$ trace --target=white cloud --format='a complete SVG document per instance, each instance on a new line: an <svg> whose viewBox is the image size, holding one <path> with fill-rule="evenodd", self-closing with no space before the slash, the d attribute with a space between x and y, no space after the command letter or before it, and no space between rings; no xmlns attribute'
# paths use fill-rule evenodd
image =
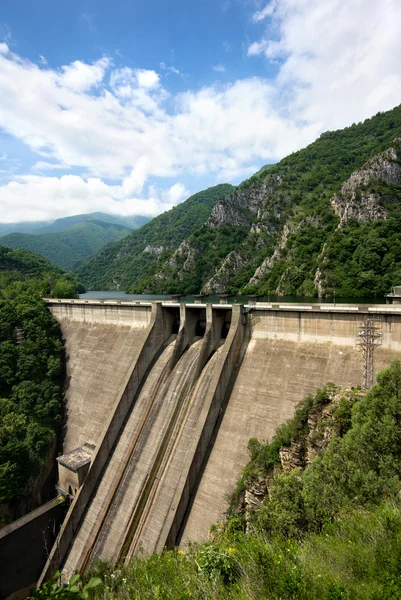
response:
<svg viewBox="0 0 401 600"><path fill-rule="evenodd" d="M252 18L253 22L258 22L263 20L272 15L277 6L277 0L271 0L263 9L256 12L252 15Z"/></svg>
<svg viewBox="0 0 401 600"><path fill-rule="evenodd" d="M347 2L340 0L274 0L252 16L254 21L267 20L267 29L263 38L251 44L248 49L248 55L264 54L269 61L279 61L280 66L276 84L277 90L285 99L289 116L311 123L316 123L323 129L338 128L370 116L380 110L387 110L400 103L401 99L401 40L399 33L401 25L401 3L397 0L351 0Z"/></svg>
<svg viewBox="0 0 401 600"><path fill-rule="evenodd" d="M225 69L224 65L220 64L213 66L213 70L216 72L220 72L221 73L225 72L226 69Z"/></svg>
<svg viewBox="0 0 401 600"><path fill-rule="evenodd" d="M39 55L39 59L41 63L41 64L46 65L48 64L48 62L46 58L42 55Z"/></svg>
<svg viewBox="0 0 401 600"><path fill-rule="evenodd" d="M44 161L37 161L30 170L37 171L58 170L63 169L61 170L69 169L69 167L70 166L59 163L52 163Z"/></svg>
<svg viewBox="0 0 401 600"><path fill-rule="evenodd" d="M173 94L163 84L159 73L151 69L115 68L110 58L104 57L90 65L78 60L57 70L30 62L11 52L5 43L0 43L0 128L26 145L36 161L32 174L17 179L10 168L9 184L0 186L0 219L15 220L32 218L93 210L140 211L144 214L154 214L184 197L182 183L157 192L152 187L159 178L203 177L207 183L248 176L264 163L273 162L314 140L322 131L347 125L399 104L401 100L401 35L401 3L397 0L349 0L281 0L262 7L252 19L265 27L264 35L250 44L248 54L274 62L274 75L269 78L252 77ZM65 169L62 177L45 176L53 169ZM160 63L160 74L166 74L176 68Z"/></svg>
<svg viewBox="0 0 401 600"><path fill-rule="evenodd" d="M77 60L70 65L62 67L62 74L57 77L57 82L60 87L69 89L76 92L83 92L87 91L92 87L98 85L102 81L106 71L110 64L110 60L107 58L103 58L90 65L86 64L81 61Z"/></svg>
<svg viewBox="0 0 401 600"><path fill-rule="evenodd" d="M183 184L177 183L168 189L160 190L151 185L147 193L138 197L126 194L127 190L124 185L108 185L98 178L84 178L74 175L65 175L60 178L29 175L20 177L4 186L0 187L1 199L0 204L1 208L2 222L49 220L71 215L98 211L128 215L145 215L154 216L171 208L188 197L189 193ZM37 198L34 203L31 198Z"/></svg>
<svg viewBox="0 0 401 600"><path fill-rule="evenodd" d="M160 82L159 76L156 72L152 70L138 69L136 72L137 79L139 87L148 89L152 89L158 87Z"/></svg>
<svg viewBox="0 0 401 600"><path fill-rule="evenodd" d="M168 66L165 62L161 62L160 61L159 66L162 71L167 71L172 72L172 73L177 75L181 75L181 72L177 68L173 66Z"/></svg>

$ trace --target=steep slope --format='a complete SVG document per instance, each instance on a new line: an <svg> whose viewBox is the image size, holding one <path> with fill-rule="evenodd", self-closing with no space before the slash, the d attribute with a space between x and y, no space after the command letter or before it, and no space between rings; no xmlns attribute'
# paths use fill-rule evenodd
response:
<svg viewBox="0 0 401 600"><path fill-rule="evenodd" d="M142 277L146 279L152 279L154 273L172 254L184 240L200 227L210 215L213 208L220 199L233 191L233 186L226 184L222 184L198 193L191 197L186 201L154 219L124 239L103 251L76 270L79 279L92 289L121 289L126 290Z"/></svg>
<svg viewBox="0 0 401 600"><path fill-rule="evenodd" d="M40 278L48 276L50 274L59 276L63 274L62 270L58 268L47 259L24 249L16 250L15 251L0 245L0 275L4 277L7 276L17 281L20 281L32 278Z"/></svg>
<svg viewBox="0 0 401 600"><path fill-rule="evenodd" d="M17 233L12 233L0 238L0 243L13 249L24 248L42 255L61 268L70 270L79 262L98 252L106 245L119 240L132 231L122 225L93 220L78 223L67 229L55 232L35 234Z"/></svg>
<svg viewBox="0 0 401 600"><path fill-rule="evenodd" d="M278 294L325 295L333 293L349 296L381 295L401 280L399 261L401 254L401 145L401 106L343 130L324 133L310 146L285 158L278 164L262 170L239 186L231 195L220 200L203 226L182 242L173 255L151 273L139 279L128 289L132 292L228 292L235 293L242 291L266 294L270 291Z"/></svg>

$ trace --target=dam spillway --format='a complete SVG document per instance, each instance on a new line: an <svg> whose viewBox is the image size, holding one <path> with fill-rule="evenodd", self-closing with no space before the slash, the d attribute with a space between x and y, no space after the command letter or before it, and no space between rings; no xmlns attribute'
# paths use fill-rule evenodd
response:
<svg viewBox="0 0 401 600"><path fill-rule="evenodd" d="M383 344L375 353L376 372L401 353L401 311L395 307L341 307L260 305L255 307L190 305L170 303L124 305L75 301L49 301L49 307L60 323L66 341L69 385L66 391L66 450L86 442L94 443L96 449L87 478L74 500L59 536L58 547L66 576L77 570L83 571L99 557L115 562L125 560L139 551L148 553L176 543L205 539L210 525L218 520L226 506L226 496L232 489L241 469L248 460L247 445L249 438L271 439L277 426L292 416L296 404L307 394L329 381L348 387L362 383L362 356L356 345L360 324L366 314L382 317ZM44 577L59 566L53 553L45 570ZM96 426L84 420L95 412ZM99 359L86 366L96 355Z"/></svg>

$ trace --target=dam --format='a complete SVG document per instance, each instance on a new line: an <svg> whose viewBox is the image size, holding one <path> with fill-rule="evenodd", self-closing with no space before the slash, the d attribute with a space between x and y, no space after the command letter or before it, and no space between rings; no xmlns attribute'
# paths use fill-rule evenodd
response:
<svg viewBox="0 0 401 600"><path fill-rule="evenodd" d="M297 403L330 380L344 387L361 385L364 358L357 345L361 326L365 318L377 320L381 333L381 345L375 351L375 372L379 371L392 360L401 356L401 306L261 304L241 305L164 302L126 302L70 300L48 300L48 307L60 325L66 345L67 367L63 456L59 457L60 489L71 497L71 504L41 577L41 582L61 567L66 579L75 571L85 572L98 558L118 565L128 561L133 555L160 552L165 548L206 539L210 526L220 519L226 507L226 498L248 460L247 444L250 438L270 440L278 426L292 416Z"/></svg>

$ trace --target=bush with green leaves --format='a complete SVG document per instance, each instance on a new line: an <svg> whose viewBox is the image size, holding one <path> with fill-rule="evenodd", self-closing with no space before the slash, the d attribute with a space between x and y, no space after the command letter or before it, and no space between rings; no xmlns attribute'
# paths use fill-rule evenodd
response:
<svg viewBox="0 0 401 600"><path fill-rule="evenodd" d="M33 590L27 600L64 600L88 600L90 597L90 591L99 586L102 582L100 578L96 577L91 578L87 583L83 582L79 574L74 574L68 583L62 583L61 578L61 574L58 570L51 580L45 583L39 588Z"/></svg>
<svg viewBox="0 0 401 600"><path fill-rule="evenodd" d="M12 502L18 516L17 501L24 500L24 505L30 506L30 496L34 480L46 458L50 445L59 429L61 421L61 393L64 377L64 349L59 328L38 292L26 283L19 282L2 289L0 293L0 502Z"/></svg>

